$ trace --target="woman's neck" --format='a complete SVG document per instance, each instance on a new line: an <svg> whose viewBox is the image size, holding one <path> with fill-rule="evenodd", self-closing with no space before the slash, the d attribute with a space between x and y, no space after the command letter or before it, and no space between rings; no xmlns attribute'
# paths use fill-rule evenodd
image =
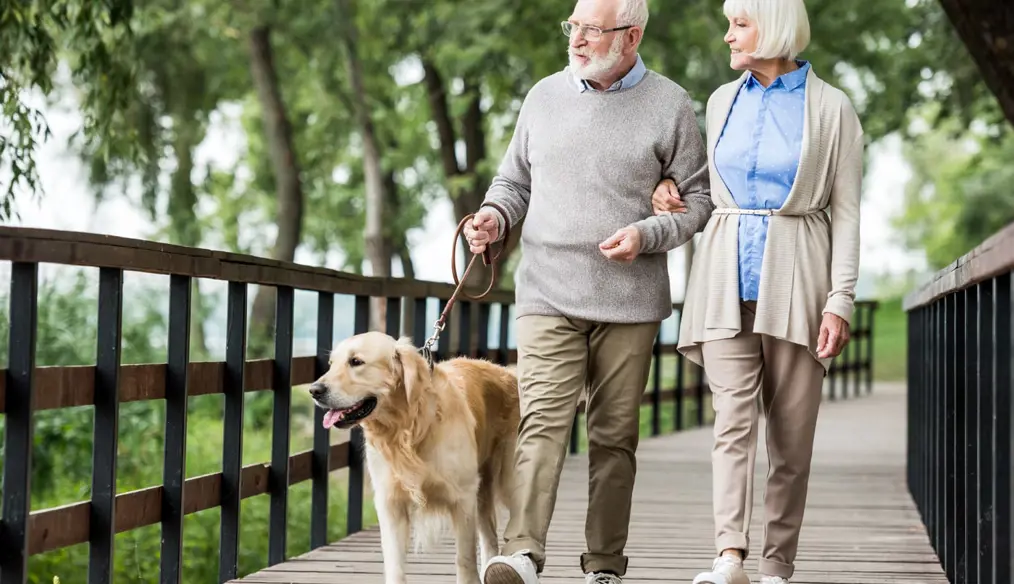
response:
<svg viewBox="0 0 1014 584"><path fill-rule="evenodd" d="M775 79L784 74L799 69L798 65L794 59L772 59L759 62L749 69L752 74L763 87L768 87Z"/></svg>

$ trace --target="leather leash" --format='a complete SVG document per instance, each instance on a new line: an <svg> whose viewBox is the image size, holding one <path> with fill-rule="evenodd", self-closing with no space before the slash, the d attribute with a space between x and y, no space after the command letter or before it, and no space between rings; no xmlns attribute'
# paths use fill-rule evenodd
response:
<svg viewBox="0 0 1014 584"><path fill-rule="evenodd" d="M456 287L443 310L434 325L434 332L425 343L421 350L431 369L434 365L433 356L434 348L438 341L440 334L446 326L446 321L459 294L471 300L480 300L491 292L495 284L497 275L496 262L506 247L506 243L510 234L510 229L506 222L500 248L496 254L491 256L490 249L491 241L482 253L473 255L460 279L457 274L456 263L456 256L458 241L463 235L464 229L468 222L474 218L475 214L470 212L459 223L455 231L452 245L451 262L452 277ZM478 257L482 257L483 264L490 267L491 275L489 284L485 291L477 296L472 296L464 291L464 284Z"/></svg>

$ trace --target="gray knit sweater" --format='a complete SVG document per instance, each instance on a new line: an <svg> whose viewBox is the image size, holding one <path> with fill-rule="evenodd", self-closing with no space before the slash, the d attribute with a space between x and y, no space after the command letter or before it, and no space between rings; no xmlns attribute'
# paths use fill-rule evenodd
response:
<svg viewBox="0 0 1014 584"><path fill-rule="evenodd" d="M676 83L650 70L634 87L605 92L578 92L567 69L540 80L524 99L510 145L482 204L497 208L503 237L503 220L514 226L524 217L521 237L522 257L516 273L516 317L532 314L560 316L601 322L626 323L660 321L672 314L666 252L684 244L706 225L712 210L705 148L688 93ZM628 225L636 225L642 236L642 253L630 264L608 260L597 246L617 230ZM674 179L689 211L681 214L652 215L651 197L656 184L665 177Z"/></svg>

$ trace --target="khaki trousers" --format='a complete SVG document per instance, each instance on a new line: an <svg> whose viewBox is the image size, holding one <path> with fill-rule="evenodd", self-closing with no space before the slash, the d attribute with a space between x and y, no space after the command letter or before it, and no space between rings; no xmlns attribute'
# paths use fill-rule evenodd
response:
<svg viewBox="0 0 1014 584"><path fill-rule="evenodd" d="M589 446L589 501L586 519L587 552L581 555L581 567L585 573L607 571L623 576L628 562L623 552L626 543L636 466L635 451L638 444L640 405L651 367L652 347L661 323L631 324L604 324L559 317L525 316L517 320L518 370L521 398L521 415L515 461L516 485L511 498L510 518L505 530L505 554L527 551L540 573L544 566L547 534L555 506L561 470L565 459L576 407L583 389L589 390L586 410Z"/></svg>
<svg viewBox="0 0 1014 584"><path fill-rule="evenodd" d="M758 398L765 411L769 465L764 500L765 515L763 548L759 567L761 574L790 578L793 574L800 529L804 514L816 422L822 391L824 369L803 346L753 332L755 302L742 302L742 331L734 338L707 342L702 345L704 365L713 394L713 406L715 410L713 461L713 506L717 550L738 549L746 556L749 550L748 533L752 510L753 484L759 410Z"/></svg>

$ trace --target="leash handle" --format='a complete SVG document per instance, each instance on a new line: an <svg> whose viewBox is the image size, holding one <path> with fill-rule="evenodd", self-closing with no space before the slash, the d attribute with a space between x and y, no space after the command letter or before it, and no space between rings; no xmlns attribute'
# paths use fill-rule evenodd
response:
<svg viewBox="0 0 1014 584"><path fill-rule="evenodd" d="M452 278L457 287L455 294L460 290L465 297L472 300L479 300L491 292L495 284L497 274L496 267L496 261L506 248L506 243L509 236L509 227L505 226L505 231L500 248L496 254L491 256L489 244L481 255L484 265L490 267L492 272L489 285L483 293L477 296L471 296L462 290L462 283L466 278L478 254L474 254L459 281L456 265L456 252L458 240L463 236L465 227L475 216L474 212L465 216L459 223L455 231L452 248L451 261Z"/></svg>
<svg viewBox="0 0 1014 584"><path fill-rule="evenodd" d="M495 284L497 276L496 261L506 248L506 244L510 231L509 226L505 225L504 235L501 239L501 247L495 255L490 254L489 244L481 254L474 254L460 278L457 274L456 261L456 252L459 239L463 236L465 227L475 217L475 213L468 213L459 223L455 231L452 245L451 262L452 277L456 287L442 312L434 325L434 332L424 345L422 351L432 368L432 353L441 333L445 327L446 319L450 312L458 295L461 294L471 300L480 300L491 292ZM477 296L472 296L463 290L464 283L467 279L469 273L480 256L484 265L490 267L491 271L490 281L485 291Z"/></svg>

